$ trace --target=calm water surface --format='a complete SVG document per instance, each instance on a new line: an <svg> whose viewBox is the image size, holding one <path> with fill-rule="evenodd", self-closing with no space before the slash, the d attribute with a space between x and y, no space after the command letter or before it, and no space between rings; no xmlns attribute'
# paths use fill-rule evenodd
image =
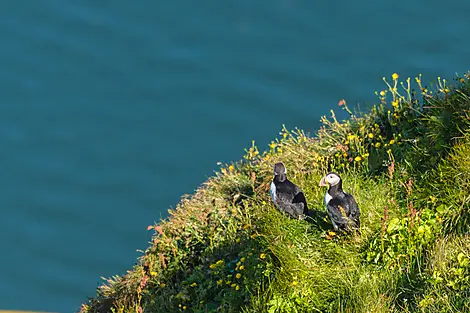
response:
<svg viewBox="0 0 470 313"><path fill-rule="evenodd" d="M167 215L167 209L176 205L183 194L190 193L212 173L218 161L226 162L240 158L253 139L264 148L278 134L282 124L314 132L318 127L320 116L327 114L343 97L352 105L360 102L363 107L375 101L374 91L383 88L381 77L396 72L403 76L423 73L429 82L439 76L450 78L469 69L470 42L468 38L470 1L374 1L367 5L346 1L200 1L197 5L192 1L32 1L3 1L0 5L0 146L0 211L0 248L2 252L0 282L0 309L13 309L73 312L94 292L102 276L121 274L133 264L150 237L145 227Z"/></svg>

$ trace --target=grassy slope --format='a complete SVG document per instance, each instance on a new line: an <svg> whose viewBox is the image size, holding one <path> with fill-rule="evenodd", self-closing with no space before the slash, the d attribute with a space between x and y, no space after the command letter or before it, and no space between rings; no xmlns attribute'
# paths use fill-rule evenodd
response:
<svg viewBox="0 0 470 313"><path fill-rule="evenodd" d="M393 77L386 90L378 94L381 103L366 114L359 116L342 107L352 115L347 121L339 122L335 118L323 120L324 125L313 139L300 131L281 131L281 137L270 145L269 150L261 153L254 145L247 151L243 161L225 166L190 197L183 199L167 219L152 227L155 233L153 241L135 266L124 275L111 278L98 289L97 295L81 308L81 312L370 312L464 312L470 310L470 238L466 235L468 228L470 193L470 136L468 132L470 121L470 86L467 78L457 78L455 86L449 87L440 78L433 94L421 85L421 76L416 79L418 95L414 94L407 80L400 88L397 77ZM330 168L342 173L345 190L353 194L361 208L361 235L330 237L331 226L325 216L322 198L326 190L318 188L318 181ZM302 188L316 216L309 222L289 219L273 208L268 192L273 163L281 160L287 165L289 178Z"/></svg>

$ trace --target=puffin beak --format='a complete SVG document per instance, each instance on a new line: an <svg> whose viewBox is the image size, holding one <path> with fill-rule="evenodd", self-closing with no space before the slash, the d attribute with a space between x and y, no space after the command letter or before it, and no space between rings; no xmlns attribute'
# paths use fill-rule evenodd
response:
<svg viewBox="0 0 470 313"><path fill-rule="evenodd" d="M328 184L327 178L325 177L324 177L320 180L319 184L320 188L322 186L327 186Z"/></svg>

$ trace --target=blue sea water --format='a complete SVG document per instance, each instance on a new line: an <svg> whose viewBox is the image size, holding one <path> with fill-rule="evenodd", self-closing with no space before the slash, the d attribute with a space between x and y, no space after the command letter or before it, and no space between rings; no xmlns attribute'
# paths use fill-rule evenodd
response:
<svg viewBox="0 0 470 313"><path fill-rule="evenodd" d="M101 277L126 273L151 238L146 226L167 216L167 209L176 205L183 194L193 192L217 167L216 163L238 160L253 139L263 148L276 137L283 124L313 132L319 127L319 118L337 107L338 100L345 98L352 107L360 102L362 109L376 102L374 92L383 88L382 77L397 72L403 77L424 73L424 81L432 82L438 75L452 80L456 72L462 74L469 69L470 42L468 38L470 1L372 1L368 2L288 0L256 1L141 1L32 1L19 0L0 2L0 170L0 309L36 310L60 312L77 312L81 303L94 294Z"/></svg>

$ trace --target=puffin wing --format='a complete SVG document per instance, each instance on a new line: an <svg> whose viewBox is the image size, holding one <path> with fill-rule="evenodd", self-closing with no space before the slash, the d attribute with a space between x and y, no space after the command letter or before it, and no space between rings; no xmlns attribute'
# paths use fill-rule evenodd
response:
<svg viewBox="0 0 470 313"><path fill-rule="evenodd" d="M348 209L347 214L347 216L353 224L352 226L356 228L360 228L360 210L353 196L349 194L346 194L346 196L343 201L346 205Z"/></svg>
<svg viewBox="0 0 470 313"><path fill-rule="evenodd" d="M277 205L280 210L287 213L291 216L297 219L308 210L305 197L300 188L288 180L283 181L285 182L276 185L275 196Z"/></svg>
<svg viewBox="0 0 470 313"><path fill-rule="evenodd" d="M333 226L336 231L340 228L342 229L347 228L348 222L347 216L347 212L349 212L349 209L347 205L338 199L337 198L333 198L328 202L327 207L327 212L330 219L333 225Z"/></svg>
<svg viewBox="0 0 470 313"><path fill-rule="evenodd" d="M302 191L301 192L299 187L299 191L295 196L292 202L295 204L303 204L303 212L301 213L308 215L308 208L306 199Z"/></svg>
<svg viewBox="0 0 470 313"><path fill-rule="evenodd" d="M277 196L277 204L279 209L284 212L297 219L301 215L303 214L304 210L304 203L301 202L297 203L293 203L294 197L291 195L282 193L278 193Z"/></svg>

